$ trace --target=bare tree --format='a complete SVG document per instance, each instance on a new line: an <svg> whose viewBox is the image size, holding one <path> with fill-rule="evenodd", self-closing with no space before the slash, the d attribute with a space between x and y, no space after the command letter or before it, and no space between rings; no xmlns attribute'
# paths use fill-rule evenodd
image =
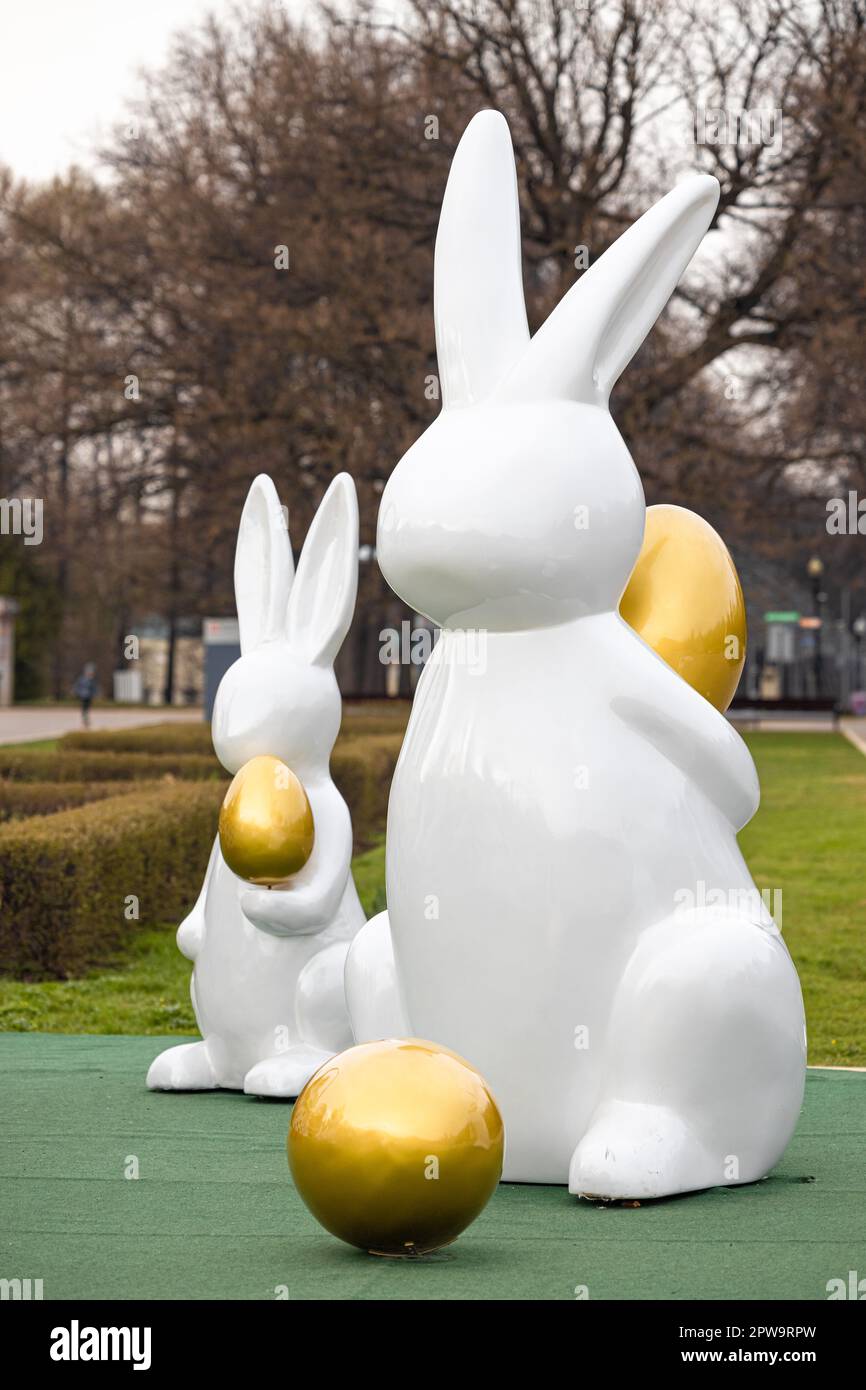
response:
<svg viewBox="0 0 866 1390"><path fill-rule="evenodd" d="M105 151L100 182L77 172L44 188L0 180L0 468L6 489L40 488L56 525L40 564L53 572L66 617L54 688L63 687L74 654L93 641L108 668L134 613L159 612L174 633L182 615L231 609L231 554L242 497L256 471L273 473L300 537L330 477L347 467L360 485L363 543L373 545L378 496L392 465L439 410L432 318L432 257L438 211L451 157L466 123L478 108L495 105L509 117L518 164L529 320L536 327L584 268L687 167L713 171L723 187L715 233L618 389L612 406L637 458L650 496L689 504L796 566L829 484L863 478L863 422L857 376L864 304L862 276L866 78L862 0L819 0L807 16L796 0L448 0L435 6L408 0L401 21L383 24L375 7L329 10L306 32L270 5L189 31L149 82ZM361 621L349 641L356 669L369 662L372 638L392 603L373 563L362 565Z"/></svg>

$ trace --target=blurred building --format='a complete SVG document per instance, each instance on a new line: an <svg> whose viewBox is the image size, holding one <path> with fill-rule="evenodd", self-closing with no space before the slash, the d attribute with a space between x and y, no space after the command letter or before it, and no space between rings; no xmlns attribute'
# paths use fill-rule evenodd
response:
<svg viewBox="0 0 866 1390"><path fill-rule="evenodd" d="M127 661L123 669L115 673L114 697L122 701L132 701L155 705L166 703L165 696L169 662L169 625L165 620L149 616L133 626L138 648L138 658ZM176 621L175 632L171 698L170 705L199 705L203 699L204 681L202 629L201 618L185 617Z"/></svg>
<svg viewBox="0 0 866 1390"><path fill-rule="evenodd" d="M732 546L747 605L748 643L746 664L737 694L739 698L787 699L832 699L845 708L850 707L852 693L866 689L866 644L859 620L861 615L846 589L840 592L827 585L823 568L812 575L804 563L802 579L792 575L789 569L757 555L741 553Z"/></svg>
<svg viewBox="0 0 866 1390"><path fill-rule="evenodd" d="M0 596L0 707L11 705L14 699L14 686L15 620L19 610L19 606L15 599Z"/></svg>

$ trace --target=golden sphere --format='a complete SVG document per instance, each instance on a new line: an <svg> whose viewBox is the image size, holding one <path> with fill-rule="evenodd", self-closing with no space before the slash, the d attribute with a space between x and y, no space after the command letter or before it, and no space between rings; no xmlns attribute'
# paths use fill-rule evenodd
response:
<svg viewBox="0 0 866 1390"><path fill-rule="evenodd" d="M306 864L312 852L314 841L314 825L311 807L303 786L288 766L276 757L261 755L253 758L240 769L229 786L220 812L219 823L220 848L225 862L240 877L259 886L273 886L283 882Z"/></svg>
<svg viewBox="0 0 866 1390"><path fill-rule="evenodd" d="M697 514L678 506L665 504L648 507L642 548L620 604L620 615L681 677L723 713L735 694L745 661L747 638L746 615L742 590L732 557L716 531Z"/></svg>
<svg viewBox="0 0 866 1390"><path fill-rule="evenodd" d="M288 1137L288 1160L298 1192L316 1219L333 1235L370 1253L394 1256L417 1256L449 1244L478 1216L498 1184L503 1164L504 1126L495 1101L482 1076L456 1053L425 1040L389 1040L355 1046L330 1060L307 1083L295 1104Z"/></svg>

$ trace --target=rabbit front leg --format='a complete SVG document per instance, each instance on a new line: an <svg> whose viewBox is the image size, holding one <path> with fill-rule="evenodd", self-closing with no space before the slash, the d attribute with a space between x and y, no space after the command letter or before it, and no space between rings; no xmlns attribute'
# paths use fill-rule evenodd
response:
<svg viewBox="0 0 866 1390"><path fill-rule="evenodd" d="M738 832L753 817L759 805L760 791L755 767L748 749L733 726L626 627L621 618L609 635L615 639L609 650L629 657L625 670L631 672L631 689L610 699L611 711L693 781Z"/></svg>
<svg viewBox="0 0 866 1390"><path fill-rule="evenodd" d="M351 938L363 922L363 913L351 877L352 834L348 809L334 787L313 800L317 840L309 862L287 889L249 891L240 900L244 913L255 926L270 936L296 938L329 932L321 949L310 956L299 975L295 992L295 1018L300 1038L289 1047L257 1063L244 1078L244 1091L262 1097L295 1097L311 1075L336 1052L352 1044L352 1039L344 988L344 965Z"/></svg>
<svg viewBox="0 0 866 1390"><path fill-rule="evenodd" d="M643 933L620 983L610 1021L600 1102L570 1162L569 1189L574 1194L611 1200L656 1198L710 1187L751 1182L765 1177L783 1154L796 1124L802 1102L806 1060L803 1006L797 974L777 926L770 920L760 923L728 908L704 908L672 915Z"/></svg>
<svg viewBox="0 0 866 1390"><path fill-rule="evenodd" d="M309 960L299 976L296 992L296 1019L301 1038L284 1051L257 1063L244 1078L244 1089L247 1094L271 1098L287 1098L297 1096L307 1081L330 1057L352 1045L353 1039L346 1006L344 983L345 960L349 945L348 941L338 941L318 952Z"/></svg>

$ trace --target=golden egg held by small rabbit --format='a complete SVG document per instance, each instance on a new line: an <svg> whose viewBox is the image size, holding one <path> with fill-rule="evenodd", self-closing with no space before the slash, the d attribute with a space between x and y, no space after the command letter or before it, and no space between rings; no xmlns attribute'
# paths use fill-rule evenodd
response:
<svg viewBox="0 0 866 1390"><path fill-rule="evenodd" d="M224 799L219 818L219 838L222 855L229 868L240 877L253 884L270 887L283 882L301 869L309 860L314 844L314 821L309 801L302 783L285 763L271 755L259 755L247 762L235 776Z"/></svg>

